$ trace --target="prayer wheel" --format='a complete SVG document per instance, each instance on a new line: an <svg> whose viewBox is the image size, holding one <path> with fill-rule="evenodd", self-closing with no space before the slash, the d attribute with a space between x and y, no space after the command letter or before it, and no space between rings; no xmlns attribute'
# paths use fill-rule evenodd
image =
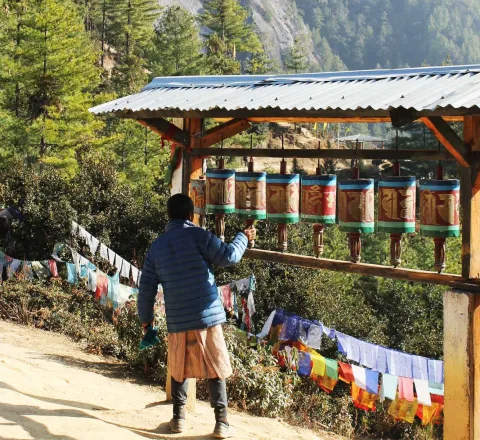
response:
<svg viewBox="0 0 480 440"><path fill-rule="evenodd" d="M414 177L395 176L382 178L378 183L378 231L390 233L391 243L390 249L391 255L391 264L396 267L401 263L401 240L402 234L415 232L416 178Z"/></svg>
<svg viewBox="0 0 480 440"><path fill-rule="evenodd" d="M204 177L199 179L195 179L191 181L191 197L193 201L194 207L194 214L199 216L199 226L205 229L206 227L206 181Z"/></svg>
<svg viewBox="0 0 480 440"><path fill-rule="evenodd" d="M235 200L236 212L239 218L245 220L248 227L252 227L255 221L266 219L267 215L266 206L266 172L237 172L235 178ZM252 241L249 246L254 248L254 241Z"/></svg>
<svg viewBox="0 0 480 440"><path fill-rule="evenodd" d="M445 246L446 238L451 237L458 237L460 233L459 204L460 198L460 185L459 181L455 179L449 180L420 180L420 231L422 235L434 238L435 248L435 268L440 272L445 269Z"/></svg>
<svg viewBox="0 0 480 440"><path fill-rule="evenodd" d="M206 209L207 213L216 215L216 234L222 241L224 240L225 226L225 214L234 213L235 211L235 170L219 169L206 172L206 188L207 192Z"/></svg>
<svg viewBox="0 0 480 440"><path fill-rule="evenodd" d="M335 175L316 175L314 176L302 176L301 184L301 218L303 222L310 223L314 223L313 230L313 247L316 258L323 253L324 249L323 239L324 233L324 224L334 224L336 219L336 198L337 180Z"/></svg>
<svg viewBox="0 0 480 440"><path fill-rule="evenodd" d="M286 224L299 223L299 214L300 180L298 174L272 174L267 176L267 218L270 222L278 224L278 249L282 251L287 251L287 237Z"/></svg>
<svg viewBox="0 0 480 440"><path fill-rule="evenodd" d="M361 259L361 233L374 233L374 184L373 179L349 179L340 181L338 187L338 215L340 230L347 232L349 238L350 258L353 263L358 263Z"/></svg>

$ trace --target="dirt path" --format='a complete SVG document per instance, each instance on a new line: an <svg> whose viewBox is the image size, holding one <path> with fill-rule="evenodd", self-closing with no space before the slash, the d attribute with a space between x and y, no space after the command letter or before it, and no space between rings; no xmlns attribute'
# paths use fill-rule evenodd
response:
<svg viewBox="0 0 480 440"><path fill-rule="evenodd" d="M83 352L80 347L63 336L0 321L0 439L60 439L65 440L146 439L210 439L213 426L213 413L207 404L198 402L196 414L188 414L186 434L170 435L167 424L172 414L171 405L164 403L165 393L156 387L139 384L125 377L125 366L121 363ZM338 438L328 435L320 437L309 431L296 429L273 419L251 417L237 412L231 412L230 421L237 429L237 439L290 440L331 439Z"/></svg>

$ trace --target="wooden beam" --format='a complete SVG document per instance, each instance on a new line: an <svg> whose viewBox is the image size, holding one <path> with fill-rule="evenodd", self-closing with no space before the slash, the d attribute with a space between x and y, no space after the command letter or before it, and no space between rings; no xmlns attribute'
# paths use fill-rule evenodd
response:
<svg viewBox="0 0 480 440"><path fill-rule="evenodd" d="M449 274L401 268L396 268L380 265L361 263L353 263L346 261L334 260L322 258L318 258L293 254L254 249L248 249L245 253L246 258L281 264L285 264L314 269L320 269L351 273L368 276L374 276L406 281L443 285L453 288L471 291L480 292L480 283L470 281L459 275Z"/></svg>
<svg viewBox="0 0 480 440"><path fill-rule="evenodd" d="M427 127L431 130L436 137L442 144L458 161L463 167L470 167L470 162L469 158L470 154L469 150L463 141L448 124L442 117L434 116L436 117L425 117L421 119Z"/></svg>
<svg viewBox="0 0 480 440"><path fill-rule="evenodd" d="M162 118L156 118L154 119L148 119L138 120L139 123L149 128L164 138L187 148L190 146L190 135L187 131L183 130L177 126Z"/></svg>
<svg viewBox="0 0 480 440"><path fill-rule="evenodd" d="M229 121L221 124L207 131L204 136L195 139L194 146L202 148L206 148L221 142L222 138L225 140L233 136L251 128L251 124L245 119L233 119Z"/></svg>
<svg viewBox="0 0 480 440"><path fill-rule="evenodd" d="M302 158L313 159L320 158L343 159L357 159L378 160L382 159L393 160L431 160L435 161L442 160L456 160L447 152L443 151L423 149L424 150L399 150L361 149L357 150L353 149L283 149L256 148L252 149L238 148L195 148L191 150L190 154L194 156L211 156L242 157L246 156L257 157L280 158Z"/></svg>
<svg viewBox="0 0 480 440"><path fill-rule="evenodd" d="M331 118L325 117L321 118L309 117L279 117L275 118L261 117L248 117L247 120L253 123L267 123L271 122L276 123L348 123L390 123L391 121L390 115L383 117L365 117L363 118L359 117L343 118L341 121L337 118ZM444 120L451 122L462 122L464 117L462 116L444 116ZM227 118L218 118L223 121Z"/></svg>
<svg viewBox="0 0 480 440"><path fill-rule="evenodd" d="M362 109L348 110L335 109L321 110L308 110L269 108L262 108L251 110L245 108L241 109L229 110L218 108L214 108L209 110L189 110L187 111L175 109L149 110L142 110L133 112L129 110L114 112L115 116L124 118L137 119L166 118L220 118L239 119L264 118L266 122L277 119L294 118L300 120L308 118L314 118L319 121L332 122L350 122L354 119L359 122L378 119L378 118L391 120L389 110ZM424 110L416 114L417 118L438 116L436 117L456 117L473 116L479 114L479 110L450 108L448 109Z"/></svg>

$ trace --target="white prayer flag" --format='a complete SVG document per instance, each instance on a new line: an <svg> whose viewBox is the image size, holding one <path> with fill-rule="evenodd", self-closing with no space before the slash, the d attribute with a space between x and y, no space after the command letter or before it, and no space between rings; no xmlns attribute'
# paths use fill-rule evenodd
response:
<svg viewBox="0 0 480 440"><path fill-rule="evenodd" d="M414 379L414 382L418 400L418 403L423 405L430 406L432 405L430 392L429 391L428 382L429 381L425 380Z"/></svg>
<svg viewBox="0 0 480 440"><path fill-rule="evenodd" d="M90 251L93 256L95 255L98 248L99 242L99 240L95 237L92 235L90 235L90 239L88 243L90 250Z"/></svg>
<svg viewBox="0 0 480 440"><path fill-rule="evenodd" d="M72 219L71 226L71 234L74 235L77 233L79 225L74 221Z"/></svg>
<svg viewBox="0 0 480 440"><path fill-rule="evenodd" d="M110 264L113 265L114 265L116 257L116 254L112 250L108 248L108 259Z"/></svg>
<svg viewBox="0 0 480 440"><path fill-rule="evenodd" d="M104 260L108 260L108 249L102 242L100 245L100 255Z"/></svg>
<svg viewBox="0 0 480 440"><path fill-rule="evenodd" d="M358 366L352 365L352 369L356 385L364 390L368 389L367 388L366 383L367 382L366 377L366 369Z"/></svg>
<svg viewBox="0 0 480 440"><path fill-rule="evenodd" d="M114 264L118 271L120 272L122 268L123 260L117 253L115 257L115 262Z"/></svg>
<svg viewBox="0 0 480 440"><path fill-rule="evenodd" d="M256 338L262 339L266 337L269 333L276 313L276 310L273 310L265 323L260 333L256 335L258 337Z"/></svg>
<svg viewBox="0 0 480 440"><path fill-rule="evenodd" d="M131 265L132 278L134 283L137 284L138 284L138 282L139 270L133 265Z"/></svg>
<svg viewBox="0 0 480 440"><path fill-rule="evenodd" d="M125 260L123 260L121 271L121 276L129 279L130 277L130 269L131 265Z"/></svg>

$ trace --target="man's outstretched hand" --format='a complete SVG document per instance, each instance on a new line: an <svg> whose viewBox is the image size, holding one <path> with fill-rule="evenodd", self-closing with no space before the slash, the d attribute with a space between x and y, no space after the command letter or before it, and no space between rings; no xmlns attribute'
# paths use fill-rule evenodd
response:
<svg viewBox="0 0 480 440"><path fill-rule="evenodd" d="M249 242L254 241L256 238L256 230L253 226L252 228L247 229L242 232L246 235L246 236Z"/></svg>

